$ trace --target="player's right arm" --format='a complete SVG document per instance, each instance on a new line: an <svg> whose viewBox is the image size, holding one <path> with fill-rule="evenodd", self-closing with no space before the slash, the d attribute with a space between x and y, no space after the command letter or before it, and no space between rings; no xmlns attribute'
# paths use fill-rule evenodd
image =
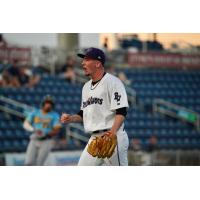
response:
<svg viewBox="0 0 200 200"><path fill-rule="evenodd" d="M34 126L33 128L32 123L34 115L35 112L33 112L29 114L25 120L23 124L23 128L27 131L32 132L34 131Z"/></svg>
<svg viewBox="0 0 200 200"><path fill-rule="evenodd" d="M83 106L82 108L83 102L83 98L81 101L80 111L76 114L72 115L66 113L62 113L60 120L61 123L71 123L78 122L76 123L80 122L83 122ZM84 88L82 91L82 98L83 96L83 92ZM84 84L84 86L83 89L85 86Z"/></svg>
<svg viewBox="0 0 200 200"><path fill-rule="evenodd" d="M65 113L63 113L60 119L61 123L67 123L78 122L82 122L83 121L83 117L82 119L81 115L78 114L72 115Z"/></svg>
<svg viewBox="0 0 200 200"><path fill-rule="evenodd" d="M34 130L33 126L30 124L28 120L25 120L23 124L23 128L28 131L31 132L35 131Z"/></svg>

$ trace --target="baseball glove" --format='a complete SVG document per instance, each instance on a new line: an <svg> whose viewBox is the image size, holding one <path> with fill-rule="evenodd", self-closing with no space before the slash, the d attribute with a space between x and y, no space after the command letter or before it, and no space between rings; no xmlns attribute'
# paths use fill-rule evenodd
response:
<svg viewBox="0 0 200 200"><path fill-rule="evenodd" d="M110 134L110 132L108 132L102 136L98 136L93 139L88 146L87 150L89 154L93 156L93 157L104 158L109 158L113 155L115 148L117 144L117 136L115 134L113 135Z"/></svg>

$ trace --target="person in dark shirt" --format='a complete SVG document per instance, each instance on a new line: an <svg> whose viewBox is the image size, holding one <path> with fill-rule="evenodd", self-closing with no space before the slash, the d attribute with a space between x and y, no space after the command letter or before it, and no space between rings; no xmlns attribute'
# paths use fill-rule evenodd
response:
<svg viewBox="0 0 200 200"><path fill-rule="evenodd" d="M158 150L158 144L157 137L154 135L152 135L149 139L149 144L147 150L148 152L152 152L156 150Z"/></svg>
<svg viewBox="0 0 200 200"><path fill-rule="evenodd" d="M0 47L6 47L7 45L6 41L4 40L3 35L4 34L0 33Z"/></svg>
<svg viewBox="0 0 200 200"><path fill-rule="evenodd" d="M61 69L61 72L64 73L66 72L68 68L73 68L75 64L75 61L73 57L72 56L68 56L66 60L66 62Z"/></svg>
<svg viewBox="0 0 200 200"><path fill-rule="evenodd" d="M73 57L69 56L70 57L67 57L66 63L62 68L61 77L62 77L68 81L69 82L74 83L76 80L76 74L74 70L75 61Z"/></svg>
<svg viewBox="0 0 200 200"><path fill-rule="evenodd" d="M18 60L14 60L13 63L13 65L7 69L8 75L9 73L10 81L10 86L16 87L20 87L20 83L19 79L20 75L19 63Z"/></svg>
<svg viewBox="0 0 200 200"><path fill-rule="evenodd" d="M23 65L20 69L20 71L19 82L21 86L25 86L29 84L30 78L27 74L26 71L26 67L24 66Z"/></svg>

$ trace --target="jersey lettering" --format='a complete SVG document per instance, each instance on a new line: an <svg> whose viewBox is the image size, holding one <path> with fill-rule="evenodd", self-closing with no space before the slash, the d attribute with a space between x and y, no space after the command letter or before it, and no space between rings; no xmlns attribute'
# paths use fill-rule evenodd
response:
<svg viewBox="0 0 200 200"><path fill-rule="evenodd" d="M121 95L117 94L119 93L117 92L114 93L115 97L115 98L113 99L117 101L117 105L120 105L120 102L119 102L121 98Z"/></svg>
<svg viewBox="0 0 200 200"><path fill-rule="evenodd" d="M103 101L103 99L98 98L94 97L90 97L87 101L83 102L83 108L87 107L88 105L97 104L102 105Z"/></svg>

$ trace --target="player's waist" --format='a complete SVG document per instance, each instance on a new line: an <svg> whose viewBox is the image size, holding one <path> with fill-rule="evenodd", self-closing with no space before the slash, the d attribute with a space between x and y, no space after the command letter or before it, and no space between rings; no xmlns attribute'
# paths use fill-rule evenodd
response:
<svg viewBox="0 0 200 200"><path fill-rule="evenodd" d="M89 132L89 133L93 135L98 134L104 133L112 129L110 128L106 129L97 130ZM119 127L121 128L117 131L124 131L124 127Z"/></svg>
<svg viewBox="0 0 200 200"><path fill-rule="evenodd" d="M101 130L97 130L90 133L92 134L96 134L106 132L110 130L111 129L103 129Z"/></svg>

